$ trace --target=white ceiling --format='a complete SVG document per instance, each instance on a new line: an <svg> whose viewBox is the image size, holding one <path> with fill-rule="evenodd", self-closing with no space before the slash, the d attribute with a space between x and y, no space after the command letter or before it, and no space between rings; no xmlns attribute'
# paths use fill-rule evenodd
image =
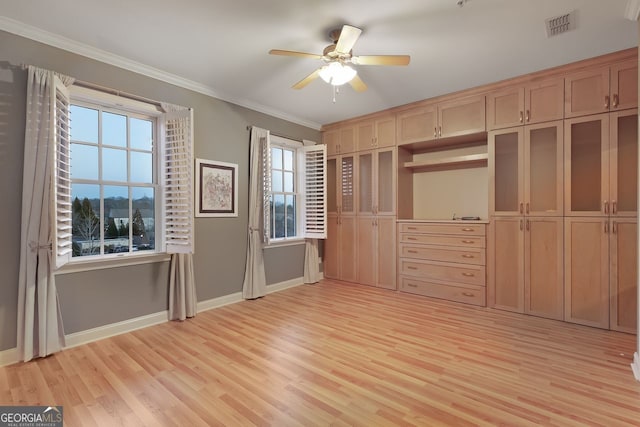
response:
<svg viewBox="0 0 640 427"><path fill-rule="evenodd" d="M625 18L625 11L640 8L638 0L470 0L460 9L454 0L243 0L0 0L0 28L50 42L61 47L107 60L130 69L143 70L172 81L182 78L187 85L229 101L313 127L439 95L635 46L638 42L638 23ZM354 55L409 54L412 62L406 67L358 66L358 73L370 89L358 94L347 85L342 88L334 105L330 86L318 79L302 90L290 89L292 85L322 64L318 60L267 55L271 48L318 53L329 43L328 31L345 23L362 28L363 32L353 50ZM546 37L544 19L576 10L578 26L576 30L551 38Z"/></svg>

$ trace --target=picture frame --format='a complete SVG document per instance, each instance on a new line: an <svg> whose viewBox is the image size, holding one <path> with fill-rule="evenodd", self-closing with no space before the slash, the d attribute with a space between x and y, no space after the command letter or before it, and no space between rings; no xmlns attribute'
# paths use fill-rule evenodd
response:
<svg viewBox="0 0 640 427"><path fill-rule="evenodd" d="M202 159L196 159L196 204L195 217L238 217L238 178L237 174L238 170L238 165L236 164Z"/></svg>

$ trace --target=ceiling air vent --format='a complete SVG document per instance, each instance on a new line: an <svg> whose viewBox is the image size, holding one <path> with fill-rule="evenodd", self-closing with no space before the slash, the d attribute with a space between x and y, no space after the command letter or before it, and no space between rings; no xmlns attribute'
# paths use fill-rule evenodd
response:
<svg viewBox="0 0 640 427"><path fill-rule="evenodd" d="M550 18L545 20L547 37L550 37L558 35L574 29L576 28L576 13L577 12L573 11L566 14Z"/></svg>

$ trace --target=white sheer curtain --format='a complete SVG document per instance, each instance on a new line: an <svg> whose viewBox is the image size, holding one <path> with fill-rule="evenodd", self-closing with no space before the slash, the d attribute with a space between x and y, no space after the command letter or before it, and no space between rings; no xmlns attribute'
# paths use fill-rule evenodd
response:
<svg viewBox="0 0 640 427"><path fill-rule="evenodd" d="M183 248L173 245L167 249L171 254L169 278L169 319L174 320L183 320L195 316L197 312L197 302L195 278L193 263L193 241L189 240ZM170 164L167 169L176 172L172 178L174 186L188 187L193 185L193 177L190 172L193 163L192 146L193 142L192 113L180 118L165 118L166 161ZM166 113L177 112L188 112L188 108L162 102L161 107ZM186 204L192 204L193 192L184 190L180 193L187 199ZM189 211L185 221L193 221L193 212ZM175 166L176 163L184 163L185 159L189 165ZM173 198L175 193L171 193Z"/></svg>
<svg viewBox="0 0 640 427"><path fill-rule="evenodd" d="M264 150L268 145L269 131L254 126L251 130L250 150L249 211L246 265L243 286L243 299L253 299L266 295L266 280L262 245L263 241L263 227L269 226L262 223L265 198L264 186L265 178L264 163L265 155Z"/></svg>
<svg viewBox="0 0 640 427"><path fill-rule="evenodd" d="M320 281L319 265L318 244L318 239L306 239L305 244L305 248L304 277L304 284L311 284L316 283Z"/></svg>
<svg viewBox="0 0 640 427"><path fill-rule="evenodd" d="M64 335L61 315L53 271L55 264L53 249L55 245L54 239L55 217L53 198L53 193L55 170L55 123L53 119L56 108L56 98L54 94L56 80L69 87L75 79L29 65L28 72L22 203L20 263L18 290L17 346L19 358L25 362L37 357L43 357L60 350L64 345Z"/></svg>

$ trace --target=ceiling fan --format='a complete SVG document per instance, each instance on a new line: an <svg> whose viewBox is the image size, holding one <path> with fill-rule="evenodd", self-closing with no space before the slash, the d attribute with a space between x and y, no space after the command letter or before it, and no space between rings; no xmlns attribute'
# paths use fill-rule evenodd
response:
<svg viewBox="0 0 640 427"><path fill-rule="evenodd" d="M350 65L408 65L410 61L410 55L379 55L353 56L352 49L362 32L361 29L345 24L341 29L332 30L329 35L333 43L324 49L322 55L293 51L272 49L268 53L273 55L292 56L320 59L326 63L292 86L295 89L301 89L320 76L324 81L334 86L338 86L348 83L358 92L365 91L367 86L357 74L356 70Z"/></svg>

